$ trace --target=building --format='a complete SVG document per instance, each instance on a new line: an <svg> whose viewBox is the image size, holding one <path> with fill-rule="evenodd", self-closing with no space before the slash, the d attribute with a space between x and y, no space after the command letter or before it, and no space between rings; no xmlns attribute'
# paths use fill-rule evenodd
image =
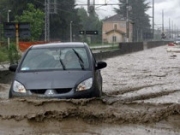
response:
<svg viewBox="0 0 180 135"><path fill-rule="evenodd" d="M126 18L121 17L121 16L117 14L115 15L110 17L104 20L103 19L102 34L102 42L105 43L113 43L126 42ZM133 41L132 40L132 23L129 23L129 42Z"/></svg>

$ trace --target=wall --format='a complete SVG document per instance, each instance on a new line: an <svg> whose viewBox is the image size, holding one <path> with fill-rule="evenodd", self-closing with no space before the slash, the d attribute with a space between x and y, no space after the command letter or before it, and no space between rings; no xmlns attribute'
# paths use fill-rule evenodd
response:
<svg viewBox="0 0 180 135"><path fill-rule="evenodd" d="M108 51L104 52L94 53L95 58L98 60L109 58L120 55L131 53L139 51L143 51L144 49L148 49L156 47L165 45L171 41L151 41L149 42L138 42L130 43L132 42L126 43L128 42L124 43L119 43L119 49L114 51Z"/></svg>
<svg viewBox="0 0 180 135"><path fill-rule="evenodd" d="M153 41L149 42L144 42L144 47L147 49L156 47L165 45L169 43L171 41Z"/></svg>

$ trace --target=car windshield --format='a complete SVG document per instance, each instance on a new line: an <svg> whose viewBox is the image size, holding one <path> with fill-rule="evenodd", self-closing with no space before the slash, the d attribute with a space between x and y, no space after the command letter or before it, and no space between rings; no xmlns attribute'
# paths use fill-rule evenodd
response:
<svg viewBox="0 0 180 135"><path fill-rule="evenodd" d="M87 53L85 48L39 48L37 49L33 49L29 50L24 59L21 65L20 70L21 71L41 70L85 70L89 68L89 61Z"/></svg>

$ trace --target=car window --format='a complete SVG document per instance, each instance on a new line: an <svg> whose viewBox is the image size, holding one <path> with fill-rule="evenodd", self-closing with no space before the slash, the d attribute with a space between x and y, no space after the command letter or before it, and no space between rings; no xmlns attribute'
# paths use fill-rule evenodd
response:
<svg viewBox="0 0 180 135"><path fill-rule="evenodd" d="M80 70L84 70L89 68L89 61L87 53L85 49L83 48L49 48L41 49L37 48L39 49L31 49L26 55L20 67L21 72L22 71L41 70L55 70L53 69L62 70L72 70L70 69L76 70L74 69Z"/></svg>

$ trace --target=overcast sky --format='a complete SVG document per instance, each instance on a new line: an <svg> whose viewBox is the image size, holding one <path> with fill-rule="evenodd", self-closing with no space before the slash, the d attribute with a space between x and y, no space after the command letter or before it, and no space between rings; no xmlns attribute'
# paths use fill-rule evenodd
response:
<svg viewBox="0 0 180 135"><path fill-rule="evenodd" d="M162 12L164 9L164 20L165 28L169 28L169 18L172 26L172 24L180 29L180 0L154 0L155 4L155 28L160 28L162 25ZM113 15L115 14L113 10L114 7L118 7L116 6L108 5L110 6L106 6L98 7L96 8L96 12L97 12L100 18L102 18ZM105 2L105 1L109 4L119 3L118 2L118 0L96 0L96 4L104 4ZM77 0L77 3L82 4L82 3L86 4L87 2L87 0ZM147 12L151 17L152 15L152 8L150 8ZM145 1L149 2L151 7L152 7L152 0L147 0ZM151 23L152 25L152 20Z"/></svg>

